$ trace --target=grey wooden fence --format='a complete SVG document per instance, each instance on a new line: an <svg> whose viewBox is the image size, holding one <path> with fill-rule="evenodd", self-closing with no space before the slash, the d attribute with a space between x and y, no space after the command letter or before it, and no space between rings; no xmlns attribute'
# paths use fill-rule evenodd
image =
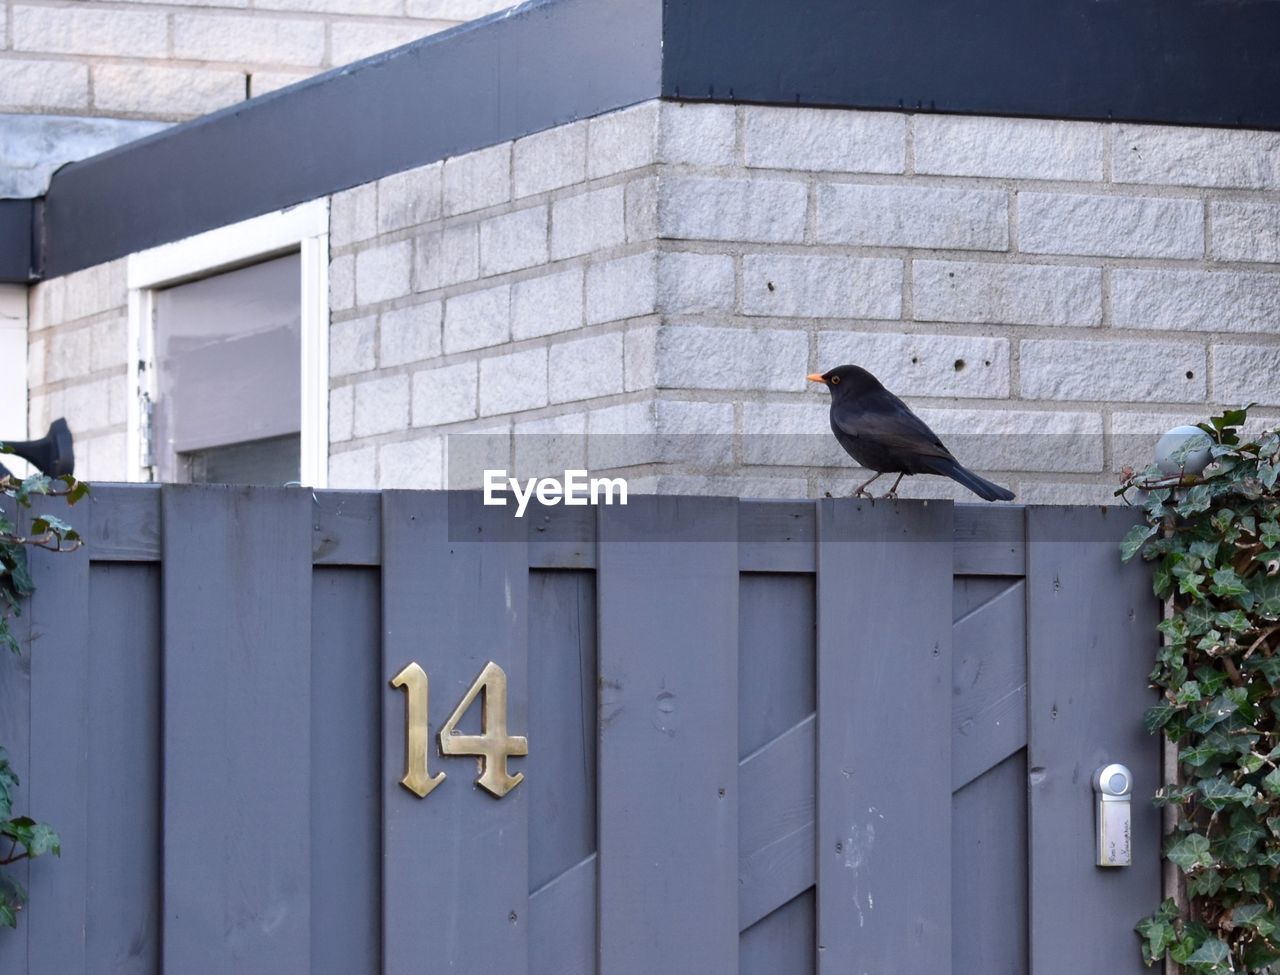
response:
<svg viewBox="0 0 1280 975"><path fill-rule="evenodd" d="M1157 786L1159 745L1140 728L1158 613L1143 568L1118 564L1116 543L1133 519L1117 510L634 497L626 508L545 508L519 522L473 495L172 487L115 487L73 512L90 540L86 554L36 557L39 589L23 621L31 653L0 661L0 735L24 780L19 800L61 831L64 855L19 871L32 899L17 932L0 932L0 972L51 975L134 973L273 975L454 972L544 975L688 973L946 973L988 975L1142 972L1131 925L1159 901L1158 817L1142 799ZM509 733L528 737L528 757L509 760L525 779L500 800L474 785L475 761L438 755L434 735L489 660L506 671ZM1135 770L1134 866L1106 871L1092 866L1092 770L1114 760ZM406 694L388 683L413 660L430 676L431 773L448 777L424 799L398 784L406 764Z"/></svg>

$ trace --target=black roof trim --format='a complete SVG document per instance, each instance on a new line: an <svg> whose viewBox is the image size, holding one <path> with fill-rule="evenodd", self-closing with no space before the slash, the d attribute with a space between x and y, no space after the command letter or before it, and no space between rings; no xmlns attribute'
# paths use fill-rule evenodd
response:
<svg viewBox="0 0 1280 975"><path fill-rule="evenodd" d="M934 112L1277 129L1280 119L1280 4L1258 0L1001 0L808 0L800 5L773 0L665 0L664 97Z"/></svg>
<svg viewBox="0 0 1280 975"><path fill-rule="evenodd" d="M647 0L536 0L145 138L58 170L47 194L47 275L62 274L199 232L326 195L389 174L656 97L661 73L660 4Z"/></svg>
<svg viewBox="0 0 1280 975"><path fill-rule="evenodd" d="M1245 0L1207 3L1202 0L980 0L811 0L799 5L778 0L534 0L506 12L436 35L62 168L52 179L40 232L19 228L24 212L32 225L40 209L29 201L0 202L0 282L62 274L347 188L385 175L653 98L683 99L1280 129L1280 3Z"/></svg>
<svg viewBox="0 0 1280 975"><path fill-rule="evenodd" d="M33 242L37 201L29 199L0 199L0 283L24 283L37 279L38 275L33 264L34 249Z"/></svg>

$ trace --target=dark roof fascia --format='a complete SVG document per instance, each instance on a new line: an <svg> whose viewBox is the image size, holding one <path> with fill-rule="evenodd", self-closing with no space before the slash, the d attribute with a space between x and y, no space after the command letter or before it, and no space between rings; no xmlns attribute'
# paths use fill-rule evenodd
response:
<svg viewBox="0 0 1280 975"><path fill-rule="evenodd" d="M665 0L663 94L667 98L1089 120L1280 129L1280 3L1257 0L985 0L978 3L941 0Z"/></svg>
<svg viewBox="0 0 1280 975"><path fill-rule="evenodd" d="M36 224L36 213L39 201L31 199L2 199L0 203L0 283L26 283L38 279L38 270L34 263L35 254L34 239Z"/></svg>
<svg viewBox="0 0 1280 975"><path fill-rule="evenodd" d="M46 275L60 275L206 230L310 200L396 172L657 97L661 70L661 6L648 0L536 0L156 134L58 170L46 195Z"/></svg>
<svg viewBox="0 0 1280 975"><path fill-rule="evenodd" d="M382 176L657 97L675 99L1280 129L1280 3L1257 0L982 0L981 5L951 0L541 0L527 3L61 168L50 183L40 232L17 228L25 211L34 219L43 209L29 201L7 201L0 216L0 281L21 281L65 273L374 180Z"/></svg>

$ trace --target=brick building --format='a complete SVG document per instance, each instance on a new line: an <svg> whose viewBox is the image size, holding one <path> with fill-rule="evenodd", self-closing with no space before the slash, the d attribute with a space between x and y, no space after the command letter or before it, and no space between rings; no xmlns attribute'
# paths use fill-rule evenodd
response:
<svg viewBox="0 0 1280 975"><path fill-rule="evenodd" d="M1108 500L1122 464L1146 458L1154 435L1222 405L1254 401L1263 415L1280 413L1280 74L1276 56L1243 58L1277 22L1266 8L1215 7L1153 23L1112 22L1108 8L1057 0L1006 37L979 33L949 46L945 17L913 55L871 43L861 14L832 1L778 25L763 0L750 30L725 6L564 0L524 6L66 167L39 200L5 202L3 232L34 243L7 249L4 307L27 348L25 399L33 432L64 413L78 432L84 475L97 479L195 478L254 459L220 450L292 437L288 465L314 485L457 487L471 474L456 458L467 433L510 462L627 470L643 489L791 497L849 490L857 474L826 433L826 398L803 377L847 360L867 366L914 406L965 461L1034 502ZM10 3L0 72L19 80L19 109L173 119L231 102L480 10L398 0L372 4L260 1L247 8ZM224 391L249 374L166 338L166 316L222 320L247 288L270 325L281 301L296 303L288 351L243 357L265 370L222 417L194 416L186 374L226 368ZM952 496L951 484L922 481L906 493ZM1124 31L1125 53L1096 39ZM290 389L275 395L284 361Z"/></svg>

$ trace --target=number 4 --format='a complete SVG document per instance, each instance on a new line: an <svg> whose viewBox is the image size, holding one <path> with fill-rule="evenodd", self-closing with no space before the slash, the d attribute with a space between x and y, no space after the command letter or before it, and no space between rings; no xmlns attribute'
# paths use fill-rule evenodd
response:
<svg viewBox="0 0 1280 975"><path fill-rule="evenodd" d="M507 729L507 677L501 667L492 661L487 664L460 703L439 731L440 750L443 755L473 755L477 757L479 773L477 783L498 798L503 797L523 780L523 773L509 774L507 761L510 756L526 756L528 752L527 737L509 735ZM477 736L458 733L456 726L481 691L485 694L482 709L482 734Z"/></svg>

